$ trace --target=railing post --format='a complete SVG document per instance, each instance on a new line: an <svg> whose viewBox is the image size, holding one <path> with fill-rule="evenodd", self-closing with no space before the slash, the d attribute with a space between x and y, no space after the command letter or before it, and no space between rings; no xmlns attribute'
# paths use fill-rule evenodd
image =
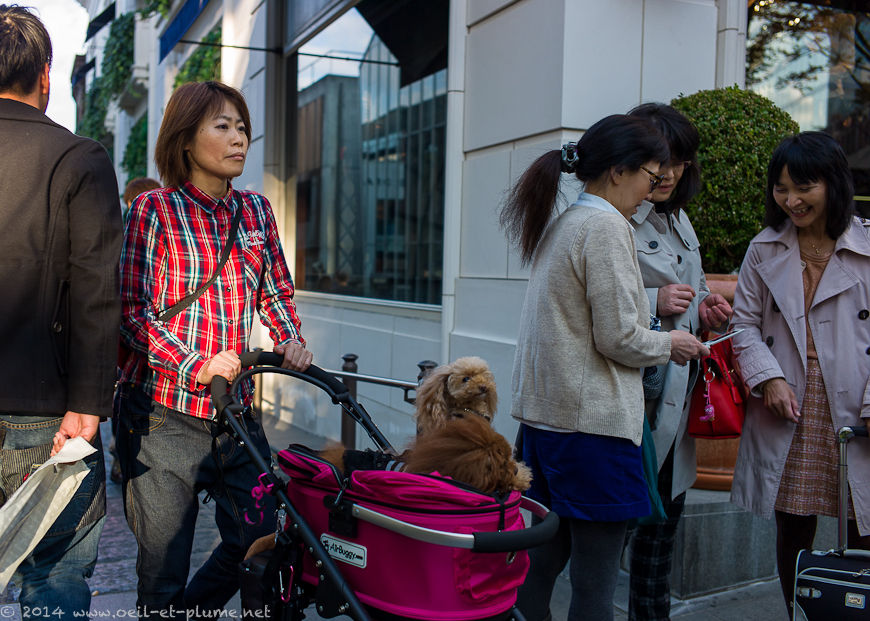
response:
<svg viewBox="0 0 870 621"><path fill-rule="evenodd" d="M424 360L417 363L419 370L420 370L417 377L418 385L438 366L437 362L430 360Z"/></svg>
<svg viewBox="0 0 870 621"><path fill-rule="evenodd" d="M341 429L341 443L348 449L356 449L356 422L348 416L342 410ZM357 373L358 369L357 361L359 356L350 352L342 356L343 363L341 368L342 372ZM341 378L351 397L356 401L357 393L357 380L350 378Z"/></svg>

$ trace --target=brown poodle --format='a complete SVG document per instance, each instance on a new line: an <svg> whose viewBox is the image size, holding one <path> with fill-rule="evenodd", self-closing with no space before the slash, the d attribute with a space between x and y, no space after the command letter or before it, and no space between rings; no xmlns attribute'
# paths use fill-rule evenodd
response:
<svg viewBox="0 0 870 621"><path fill-rule="evenodd" d="M442 427L453 418L469 414L475 414L491 422L496 412L497 396L494 377L485 361L478 357L461 357L451 363L439 366L428 375L416 391L416 419L418 436Z"/></svg>
<svg viewBox="0 0 870 621"><path fill-rule="evenodd" d="M455 419L443 426L418 437L414 443L401 457L405 463L404 472L429 473L436 471L440 474L468 484L485 493L507 492L512 490L523 491L529 488L531 481L531 472L527 466L514 460L512 446L483 417L471 415Z"/></svg>
<svg viewBox="0 0 870 621"><path fill-rule="evenodd" d="M329 446L320 452L320 457L336 466L343 473L350 469L399 469L405 472L428 474L436 471L440 474L468 484L485 493L508 492L512 490L523 491L530 487L531 473L527 466L514 460L512 446L484 418L474 415L453 418L448 424L417 437L413 444L399 456L392 456L370 451L348 451L340 444Z"/></svg>

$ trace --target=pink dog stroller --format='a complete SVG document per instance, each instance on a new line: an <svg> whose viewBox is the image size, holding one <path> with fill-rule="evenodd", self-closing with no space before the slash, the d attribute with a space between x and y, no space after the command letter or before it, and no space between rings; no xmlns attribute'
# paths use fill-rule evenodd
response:
<svg viewBox="0 0 870 621"><path fill-rule="evenodd" d="M558 527L558 517L543 506L518 494L488 495L450 478L385 470L354 470L346 477L313 450L297 444L277 453L281 477L253 450L249 454L263 473L253 494L274 494L278 503L275 549L245 562L242 567L243 600L268 606L269 618L293 621L305 619L305 610L313 603L319 616L326 618L347 615L356 620L524 621L515 604L517 590L528 572L527 549L551 539ZM241 355L242 367L264 365L243 372L228 389L226 379L217 377L210 388L219 421L242 446L250 444L240 414L244 408L234 397L240 381L256 373L272 372L291 376L319 387L366 431L385 460L396 453L365 410L336 378L313 365L304 374L280 368L281 358L273 353L251 352ZM527 529L520 510L525 509L542 519Z"/></svg>

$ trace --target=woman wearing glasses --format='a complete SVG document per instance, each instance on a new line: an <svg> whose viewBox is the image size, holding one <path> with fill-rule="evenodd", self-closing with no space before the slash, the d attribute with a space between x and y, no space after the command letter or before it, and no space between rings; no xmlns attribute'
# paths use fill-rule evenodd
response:
<svg viewBox="0 0 870 621"><path fill-rule="evenodd" d="M642 201L661 181L659 165L668 159L667 142L648 122L621 114L603 118L588 129L579 142L544 154L529 167L515 185L501 214L501 223L519 248L522 262L532 264L514 363L512 415L521 422L522 457L535 474L529 495L550 507L563 519L556 539L530 551L531 567L525 584L520 588L518 606L529 621L549 618L549 603L555 580L570 558L572 591L569 619L612 619L612 600L627 521L651 512L640 452L643 417L643 394L639 369L673 360L682 365L708 350L689 332L651 332L649 306L639 272L633 231L628 221ZM573 173L586 186L576 201L552 221L561 172Z"/></svg>
<svg viewBox="0 0 870 621"><path fill-rule="evenodd" d="M650 308L661 319L662 330L678 329L697 334L700 330L724 328L733 311L722 295L710 293L702 270L698 239L684 209L689 201L701 189L697 153L699 139L697 131L687 118L670 106L658 103L647 103L633 109L628 115L650 122L667 138L671 160L659 168L664 180L641 205L630 221L635 230L638 262ZM658 488L667 516L665 523L640 525L635 531L631 541L631 568L629 614L631 620L667 620L670 614L670 589L669 578L675 534L685 501L685 492L694 483L696 476L695 442L686 433L689 396L697 378L697 364L686 365L667 364L661 397L646 402L646 413L652 428L659 471Z"/></svg>

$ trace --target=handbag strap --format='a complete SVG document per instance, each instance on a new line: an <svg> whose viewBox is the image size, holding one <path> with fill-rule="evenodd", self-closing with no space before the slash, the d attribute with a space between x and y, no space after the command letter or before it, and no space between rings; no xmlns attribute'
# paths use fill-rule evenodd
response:
<svg viewBox="0 0 870 621"><path fill-rule="evenodd" d="M218 277L227 261L233 245L235 241L241 218L243 206L237 204L236 212L232 221L227 242L223 248L220 257L218 265L208 281L196 290L159 315L156 320L163 322L167 321L187 308L209 288Z"/></svg>

